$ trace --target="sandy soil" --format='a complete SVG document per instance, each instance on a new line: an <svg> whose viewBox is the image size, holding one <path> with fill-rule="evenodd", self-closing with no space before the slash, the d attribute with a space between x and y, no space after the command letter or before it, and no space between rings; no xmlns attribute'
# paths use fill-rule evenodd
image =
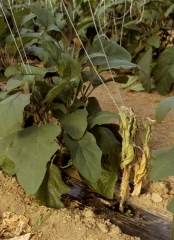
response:
<svg viewBox="0 0 174 240"><path fill-rule="evenodd" d="M0 171L0 217L2 217L3 213L8 211L23 215L30 219L29 224L32 226L36 226L36 222L40 220L42 216L46 216L47 213L51 212L51 216L44 222L41 222L36 232L37 233L34 239L39 240L109 240L135 240L140 238L123 234L124 230L123 228L122 230L110 221L109 214L107 219L107 211L104 218L102 214L97 214L93 211L93 207L86 206L85 208L81 208L79 204L75 201L67 208L57 210L39 206L34 202L32 197L26 194L23 189L19 186L15 178L3 175ZM172 217L166 210L166 206L174 193L174 182L173 178L169 178L157 183L151 183L148 191L140 196L129 200L131 204L143 207L147 210L156 212L160 212L170 218ZM151 119L155 119L155 110L157 105L164 97L160 96L155 92L149 94L145 92L137 93L119 89L124 105L133 108L137 115L150 117ZM162 124L155 124L150 145L151 150L170 146L174 141L174 125L173 121L174 115L174 109L168 115ZM103 86L101 86L92 94L98 97L99 100L103 109L104 110L117 111L116 107L113 103ZM117 93L115 95L115 86L112 82L107 85L112 94L115 96L117 104L122 105L121 101Z"/></svg>

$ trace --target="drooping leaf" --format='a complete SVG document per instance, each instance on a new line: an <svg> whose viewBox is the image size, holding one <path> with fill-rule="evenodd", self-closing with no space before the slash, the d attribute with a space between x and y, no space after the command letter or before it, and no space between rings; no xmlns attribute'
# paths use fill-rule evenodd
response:
<svg viewBox="0 0 174 240"><path fill-rule="evenodd" d="M141 68L142 70L139 71L139 78L141 82L144 89L148 92L152 91L151 90L151 71L152 55L152 48L149 48L143 55L143 57L139 60L138 64Z"/></svg>
<svg viewBox="0 0 174 240"><path fill-rule="evenodd" d="M172 96L173 97L169 97L161 101L158 105L156 109L156 118L158 122L161 122L165 117L172 107L173 109L174 107L174 97Z"/></svg>
<svg viewBox="0 0 174 240"><path fill-rule="evenodd" d="M162 52L159 57L157 61L157 63L153 69L153 71L152 72L155 78L155 86L157 90L161 95L165 95L170 91L171 87L174 82L174 46L170 47L169 47Z"/></svg>
<svg viewBox="0 0 174 240"><path fill-rule="evenodd" d="M69 188L62 180L61 172L57 166L53 164L48 164L46 173L43 181L38 191L36 192L35 197L37 201L40 205L44 205L48 207L57 208L64 207L64 205L60 199L62 194L63 194L67 193L70 189Z"/></svg>
<svg viewBox="0 0 174 240"><path fill-rule="evenodd" d="M23 123L23 113L25 106L29 104L30 102L30 94L24 94L20 92L17 93L7 98L0 102L0 137L6 137L12 133L21 129L21 127Z"/></svg>
<svg viewBox="0 0 174 240"><path fill-rule="evenodd" d="M173 144L170 148L166 149L161 149L153 151L152 152L151 156L149 169L150 171L150 180L155 181L157 181L161 179L166 177L173 176L174 174L174 153L174 146Z"/></svg>
<svg viewBox="0 0 174 240"><path fill-rule="evenodd" d="M59 86L56 86L51 89L48 93L45 98L45 102L50 103L54 100L54 97L55 99L58 95L64 88L68 83L69 82L65 82L63 83Z"/></svg>
<svg viewBox="0 0 174 240"><path fill-rule="evenodd" d="M73 164L82 176L86 179L91 183L93 183L97 181L101 173L101 161L102 153L100 149L97 145L96 140L92 134L88 132L86 132L82 139L81 139L77 141L72 140L67 134L65 137L65 144L69 147Z"/></svg>
<svg viewBox="0 0 174 240"><path fill-rule="evenodd" d="M35 194L40 186L43 180L46 170L46 164L59 147L57 143L56 144L55 139L60 133L60 127L57 125L45 124L40 127L32 126L20 131L16 134L14 139L13 144L9 149L7 155L14 162L16 166L17 178L19 182L27 192L31 194Z"/></svg>
<svg viewBox="0 0 174 240"><path fill-rule="evenodd" d="M87 117L88 113L87 113L86 109L78 109L70 114L64 115L60 120L61 125L63 126L66 131L74 140L78 140L81 139L85 132L87 127Z"/></svg>
<svg viewBox="0 0 174 240"><path fill-rule="evenodd" d="M114 192L115 184L118 178L118 177L117 173L120 160L119 155L120 155L121 147L119 141L118 141L110 130L104 127L96 127L93 132L96 138L97 142L101 149L103 154L102 161L102 168L100 177L97 182L93 183L89 181L87 181L88 184L99 193L106 197L107 198L112 199L113 197Z"/></svg>
<svg viewBox="0 0 174 240"><path fill-rule="evenodd" d="M101 112L97 112L94 116L88 118L88 127L89 129L95 126L96 125L101 125L106 123L110 120L114 118L119 118L119 115L115 113L107 111L99 111Z"/></svg>

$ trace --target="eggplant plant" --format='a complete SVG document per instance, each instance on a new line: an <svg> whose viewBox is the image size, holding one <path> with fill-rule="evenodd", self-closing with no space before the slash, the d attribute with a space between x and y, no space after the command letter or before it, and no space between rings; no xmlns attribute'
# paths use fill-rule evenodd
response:
<svg viewBox="0 0 174 240"><path fill-rule="evenodd" d="M99 193L108 198L113 199L114 187L118 177L118 169L120 161L121 143L121 137L119 133L119 125L115 123L107 123L112 119L118 120L119 114L102 110L96 97L90 97L90 93L99 85L111 81L127 82L127 78L124 74L105 80L100 73L106 70L120 71L118 69L131 69L138 66L131 62L131 56L128 51L117 44L104 38L94 40L94 44L86 49L87 54L79 53L79 49L68 41L67 31L67 21L60 12L53 13L50 9L43 8L35 4L25 4L9 8L1 5L3 12L0 18L3 28L1 34L4 38L2 42L2 48L6 57L6 49L10 49L8 54L17 60L2 66L1 71L3 78L1 86L0 99L0 167L5 173L16 176L20 184L28 193L33 194L39 203L51 207L62 207L61 195L71 190L62 179L65 168L73 167L77 170L82 180ZM40 61L39 65L33 61L29 62L27 53L38 57ZM11 25L7 24L7 20L11 21Z"/></svg>

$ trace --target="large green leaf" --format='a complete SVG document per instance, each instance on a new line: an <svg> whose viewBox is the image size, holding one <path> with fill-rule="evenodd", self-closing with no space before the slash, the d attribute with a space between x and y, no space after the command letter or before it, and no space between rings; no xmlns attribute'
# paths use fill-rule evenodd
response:
<svg viewBox="0 0 174 240"><path fill-rule="evenodd" d="M16 166L17 178L19 182L24 188L27 192L31 194L35 194L40 186L43 180L46 170L46 163L50 160L51 156L55 153L59 146L55 141L55 139L60 133L60 127L57 125L45 124L40 127L32 126L18 132L15 137L12 145L9 149L7 155L11 160L13 160Z"/></svg>
<svg viewBox="0 0 174 240"><path fill-rule="evenodd" d="M45 8L41 8L35 5L28 5L32 10L34 14L35 14L37 18L37 22L45 28L47 29L52 25L55 23L54 17L52 12L48 9Z"/></svg>
<svg viewBox="0 0 174 240"><path fill-rule="evenodd" d="M99 111L101 112L97 112L94 116L88 118L88 127L89 129L95 126L96 125L101 125L106 123L110 120L114 118L119 118L119 115L115 113L107 111Z"/></svg>
<svg viewBox="0 0 174 240"><path fill-rule="evenodd" d="M138 65L131 63L131 56L128 51L121 47L121 46L114 42L108 41L103 38L101 38L101 42L97 39L93 45L87 49L89 56L94 65L99 66L101 70L106 70L112 68L119 69L121 68L128 69L136 67ZM89 58L85 57L82 59L82 63L85 63L88 59ZM101 47L101 43L102 41L103 48ZM87 63L90 64L90 62ZM104 52L103 50L104 48Z"/></svg>
<svg viewBox="0 0 174 240"><path fill-rule="evenodd" d="M48 164L47 171L45 175L44 179L39 189L35 195L35 197L37 201L40 205L44 205L48 207L57 208L64 207L64 205L60 199L62 194L63 194L67 193L70 189L69 188L62 180L61 172L57 166L53 164Z"/></svg>
<svg viewBox="0 0 174 240"><path fill-rule="evenodd" d="M172 96L173 97L169 97L161 101L158 105L156 109L156 118L158 122L161 122L165 117L172 107L173 109L174 107L174 97Z"/></svg>
<svg viewBox="0 0 174 240"><path fill-rule="evenodd" d="M21 127L23 123L23 113L25 106L29 104L30 102L30 94L24 94L20 92L17 93L7 98L0 102L0 137L5 137L16 131L17 131L22 128Z"/></svg>
<svg viewBox="0 0 174 240"><path fill-rule="evenodd" d="M64 115L60 120L61 125L63 126L66 131L74 140L78 140L81 139L85 132L87 127L87 119L88 111L87 113L86 109L78 109L70 114Z"/></svg>
<svg viewBox="0 0 174 240"><path fill-rule="evenodd" d="M170 91L171 87L174 82L174 46L168 48L161 53L153 70L153 74L155 78L155 86L157 90L160 94L165 95Z"/></svg>
<svg viewBox="0 0 174 240"><path fill-rule="evenodd" d="M114 191L116 180L117 182L118 177L117 173L120 160L119 155L120 155L121 147L119 142L115 137L113 133L108 129L104 127L96 127L94 131L93 132L96 138L97 142L101 149L103 153L102 164L102 169L100 177L97 182L93 183L89 181L87 181L88 184L99 193L108 198L111 199L113 198Z"/></svg>
<svg viewBox="0 0 174 240"><path fill-rule="evenodd" d="M69 147L71 155L72 160L74 165L81 175L91 183L93 183L97 181L101 173L101 161L102 153L96 142L96 140L92 134L88 132L86 132L82 139L78 140L80 141L75 141L71 139L67 134L65 137L65 144Z"/></svg>
<svg viewBox="0 0 174 240"><path fill-rule="evenodd" d="M149 169L150 171L150 180L155 181L157 181L161 179L166 177L173 176L174 174L174 145L173 145L168 149L161 149L153 151L152 152L151 156Z"/></svg>
<svg viewBox="0 0 174 240"><path fill-rule="evenodd" d="M139 71L139 78L141 82L144 89L148 92L152 91L151 90L151 71L152 55L152 48L149 48L144 54L143 56L138 63L138 64L141 68L142 70Z"/></svg>
<svg viewBox="0 0 174 240"><path fill-rule="evenodd" d="M57 97L58 95L64 88L68 83L69 82L65 82L63 83L59 86L56 86L51 89L48 93L45 98L45 102L50 103L54 100L53 99Z"/></svg>

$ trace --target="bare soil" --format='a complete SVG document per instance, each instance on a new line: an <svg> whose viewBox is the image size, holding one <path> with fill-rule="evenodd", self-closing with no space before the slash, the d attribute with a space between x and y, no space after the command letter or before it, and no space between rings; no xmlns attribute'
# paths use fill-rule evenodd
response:
<svg viewBox="0 0 174 240"><path fill-rule="evenodd" d="M19 185L14 177L10 177L5 175L0 172L0 217L2 218L4 212L11 212L25 216L30 220L29 223L34 228L42 216L46 216L47 213L51 212L51 216L44 222L41 221L33 239L38 240L108 240L137 240L141 238L136 237L136 232L131 236L124 234L124 228L120 229L117 225L110 221L110 210L102 207L102 200L99 214L95 213L93 205L84 207L76 201L72 201L68 208L58 209L51 209L40 206L34 202L32 196L26 194L24 190ZM166 209L167 204L174 195L174 178L165 179L157 183L151 183L147 192L138 197L131 198L127 201L131 204L144 209L155 214L160 214L171 220L171 214ZM132 108L139 117L148 117L155 120L155 110L159 102L166 97L161 96L154 91L153 93L141 92L130 92L128 89L124 90L121 89L119 84L108 83L107 86L114 97L118 106L121 106L123 100L124 105ZM161 124L155 123L150 144L151 151L152 150L169 147L174 141L174 110L172 110ZM103 110L117 111L116 107L110 98L104 87L100 86L92 94L98 98ZM121 94L122 101L116 92L116 86L118 87ZM0 239L4 238L0 235ZM147 235L147 240L150 239ZM161 239L160 237L156 239Z"/></svg>

